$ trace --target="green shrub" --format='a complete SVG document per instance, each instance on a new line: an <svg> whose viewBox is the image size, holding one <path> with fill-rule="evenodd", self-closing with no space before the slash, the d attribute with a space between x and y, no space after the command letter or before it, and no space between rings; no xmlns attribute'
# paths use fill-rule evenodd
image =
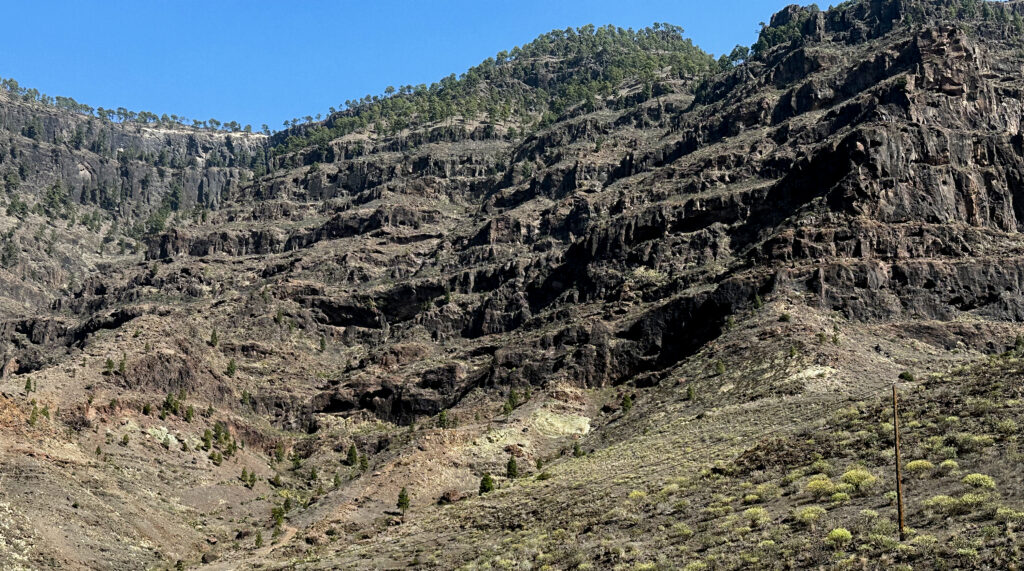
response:
<svg viewBox="0 0 1024 571"><path fill-rule="evenodd" d="M806 491L816 498L821 499L828 497L835 493L835 484L826 476L822 475L818 475L811 478L811 479L806 486Z"/></svg>
<svg viewBox="0 0 1024 571"><path fill-rule="evenodd" d="M852 485L859 494L866 494L877 482L877 478L865 469L861 468L856 468L848 471L841 476L841 480L845 483Z"/></svg>
<svg viewBox="0 0 1024 571"><path fill-rule="evenodd" d="M848 544L852 541L852 534L846 528L834 528L828 535L825 540L827 544L837 548L841 548Z"/></svg>
<svg viewBox="0 0 1024 571"><path fill-rule="evenodd" d="M1012 419L1006 419L996 422L996 430L1006 436L1017 434L1019 431L1019 425Z"/></svg>
<svg viewBox="0 0 1024 571"><path fill-rule="evenodd" d="M628 494L628 499L633 502L638 503L644 501L647 497L647 493L641 490L633 490Z"/></svg>
<svg viewBox="0 0 1024 571"><path fill-rule="evenodd" d="M762 507L753 507L744 511L744 516L750 523L754 527L760 527L768 523L770 520L766 509Z"/></svg>
<svg viewBox="0 0 1024 571"><path fill-rule="evenodd" d="M480 483L479 492L480 495L493 491L494 487L494 481L489 473L485 473L482 478Z"/></svg>
<svg viewBox="0 0 1024 571"><path fill-rule="evenodd" d="M947 495L937 495L924 501L922 505L927 509L943 515L948 515L956 512L959 505L957 500Z"/></svg>
<svg viewBox="0 0 1024 571"><path fill-rule="evenodd" d="M962 480L963 483L973 488L987 490L994 490L996 487L994 480L989 476L977 473L973 473L966 476Z"/></svg>
<svg viewBox="0 0 1024 571"><path fill-rule="evenodd" d="M915 460L908 463L905 468L909 473L917 475L923 475L933 470L935 466L930 461L923 459Z"/></svg>
<svg viewBox="0 0 1024 571"><path fill-rule="evenodd" d="M797 510L794 514L794 519L800 523L813 528L814 523L827 513L824 508L817 506L808 506Z"/></svg>
<svg viewBox="0 0 1024 571"><path fill-rule="evenodd" d="M939 462L939 472L946 474L951 474L960 471L960 464L958 464L956 460L944 460L941 462Z"/></svg>
<svg viewBox="0 0 1024 571"><path fill-rule="evenodd" d="M519 473L517 463L515 456L510 456L506 468L506 477L510 479L514 479L518 477Z"/></svg>
<svg viewBox="0 0 1024 571"><path fill-rule="evenodd" d="M813 472L819 473L832 476L831 475L835 472L832 466L827 460L819 459L811 464L810 469Z"/></svg>
<svg viewBox="0 0 1024 571"><path fill-rule="evenodd" d="M1024 511L1019 511L1009 508L1001 507L997 509L996 518L1005 523L1024 524Z"/></svg>
<svg viewBox="0 0 1024 571"><path fill-rule="evenodd" d="M969 513L977 511L987 507L992 498L987 492L981 491L977 491L973 492L968 492L962 495L959 499L959 507L964 511Z"/></svg>

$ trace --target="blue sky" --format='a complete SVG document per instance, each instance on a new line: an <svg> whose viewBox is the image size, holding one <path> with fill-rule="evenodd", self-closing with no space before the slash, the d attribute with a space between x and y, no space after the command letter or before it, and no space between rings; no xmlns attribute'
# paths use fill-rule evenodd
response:
<svg viewBox="0 0 1024 571"><path fill-rule="evenodd" d="M739 43L748 45L755 41L759 22L768 20L771 14L790 2L785 0L532 0L524 1L406 0L356 1L172 0L34 0L4 3L5 28L0 37L0 77L17 79L23 86L34 87L50 95L70 96L88 105L183 115L197 119L212 118L280 129L283 120L320 113L349 99L380 93L388 85L431 83L450 73L459 73L500 51L526 43L543 32L588 24L639 28L659 21L682 26L699 47L719 55Z"/></svg>

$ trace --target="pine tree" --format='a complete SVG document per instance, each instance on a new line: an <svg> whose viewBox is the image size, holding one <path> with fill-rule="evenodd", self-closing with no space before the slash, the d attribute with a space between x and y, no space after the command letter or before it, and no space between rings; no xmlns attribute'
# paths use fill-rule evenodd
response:
<svg viewBox="0 0 1024 571"><path fill-rule="evenodd" d="M24 390L26 394L32 392L33 385L32 384L32 380L30 376L26 381Z"/></svg>
<svg viewBox="0 0 1024 571"><path fill-rule="evenodd" d="M255 540L255 547L259 548L262 547L262 546L264 542L263 538L262 533L261 531L257 531L256 537Z"/></svg>
<svg viewBox="0 0 1024 571"><path fill-rule="evenodd" d="M479 494L482 495L489 492L493 491L494 487L494 481L492 477L489 473L485 473L482 478L480 483Z"/></svg>
<svg viewBox="0 0 1024 571"><path fill-rule="evenodd" d="M232 377L234 376L237 370L237 363L233 357L229 362L226 371L227 376Z"/></svg>
<svg viewBox="0 0 1024 571"><path fill-rule="evenodd" d="M622 404L622 408L624 413L629 412L633 405L632 397L628 394L623 397Z"/></svg>
<svg viewBox="0 0 1024 571"><path fill-rule="evenodd" d="M515 456L510 456L509 460L507 464L506 475L509 479L513 479L517 478L519 474L516 460Z"/></svg>
<svg viewBox="0 0 1024 571"><path fill-rule="evenodd" d="M357 464L359 459L357 450L354 443L351 444L347 454L347 461L348 465L355 467Z"/></svg>
<svg viewBox="0 0 1024 571"><path fill-rule="evenodd" d="M396 505L401 512L403 517L410 506L410 500L407 491L404 486L399 493L398 500Z"/></svg>
<svg viewBox="0 0 1024 571"><path fill-rule="evenodd" d="M217 347L219 340L218 334L216 329L213 329L210 339L209 344L212 347Z"/></svg>

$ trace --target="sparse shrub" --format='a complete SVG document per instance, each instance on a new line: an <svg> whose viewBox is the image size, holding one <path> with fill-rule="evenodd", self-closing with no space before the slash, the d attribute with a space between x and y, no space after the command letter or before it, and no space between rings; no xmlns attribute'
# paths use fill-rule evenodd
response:
<svg viewBox="0 0 1024 571"><path fill-rule="evenodd" d="M861 468L856 468L848 471L841 476L841 480L845 483L852 485L859 494L867 494L877 482L877 478L865 469Z"/></svg>
<svg viewBox="0 0 1024 571"><path fill-rule="evenodd" d="M1005 523L1024 524L1024 511L1019 511L1009 508L1001 507L996 510L996 516L998 520Z"/></svg>
<svg viewBox="0 0 1024 571"><path fill-rule="evenodd" d="M1004 419L996 422L996 430L1000 433L1006 436L1017 434L1019 431L1019 426L1017 422L1012 419Z"/></svg>
<svg viewBox="0 0 1024 571"><path fill-rule="evenodd" d="M990 494L985 491L976 491L974 492L968 492L962 495L958 501L961 509L966 512L975 512L987 506L992 498Z"/></svg>
<svg viewBox="0 0 1024 571"><path fill-rule="evenodd" d="M825 540L828 545L841 549L852 541L852 534L846 528L834 528L828 535Z"/></svg>
<svg viewBox="0 0 1024 571"><path fill-rule="evenodd" d="M914 460L908 463L905 468L909 473L922 476L933 470L935 466L930 461L923 459L917 459L919 460Z"/></svg>
<svg viewBox="0 0 1024 571"><path fill-rule="evenodd" d="M781 493L779 486L771 482L766 482L758 485L756 488L757 495L763 500L767 500L773 498L778 497Z"/></svg>
<svg viewBox="0 0 1024 571"><path fill-rule="evenodd" d="M797 510L794 515L795 520L811 528L813 528L816 522L827 513L824 508L817 506L809 506Z"/></svg>
<svg viewBox="0 0 1024 571"><path fill-rule="evenodd" d="M973 473L966 476L962 479L963 483L975 489L990 490L994 490L996 487L995 481L989 476L978 473Z"/></svg>
<svg viewBox="0 0 1024 571"><path fill-rule="evenodd" d="M938 467L940 472L944 474L950 474L959 471L959 465L956 461L951 459L948 459L941 462Z"/></svg>
<svg viewBox="0 0 1024 571"><path fill-rule="evenodd" d="M976 452L995 444L995 439L987 435L976 435L964 432L959 432L952 435L951 438L958 452L965 453Z"/></svg>
<svg viewBox="0 0 1024 571"><path fill-rule="evenodd" d="M826 475L819 475L812 477L805 487L806 491L816 498L821 499L828 497L835 493L835 485Z"/></svg>
<svg viewBox="0 0 1024 571"><path fill-rule="evenodd" d="M673 525L670 532L672 536L678 538L687 539L692 536L694 532L687 524L681 522Z"/></svg>
<svg viewBox="0 0 1024 571"><path fill-rule="evenodd" d="M811 464L810 469L813 473L814 472L827 475L833 475L834 470L831 464L827 460L819 459Z"/></svg>
<svg viewBox="0 0 1024 571"><path fill-rule="evenodd" d="M628 498L629 500L635 503L641 503L646 499L647 495L646 491L640 490L633 490L629 493Z"/></svg>
<svg viewBox="0 0 1024 571"><path fill-rule="evenodd" d="M836 492L830 497L831 501L837 504L845 504L850 501L850 497L848 493L842 492Z"/></svg>
<svg viewBox="0 0 1024 571"><path fill-rule="evenodd" d="M940 514L947 515L954 513L958 509L958 504L957 500L947 495L936 495L924 501L922 505L926 508Z"/></svg>
<svg viewBox="0 0 1024 571"><path fill-rule="evenodd" d="M750 523L754 527L761 527L769 522L769 517L766 509L762 507L752 507L744 511L744 516Z"/></svg>

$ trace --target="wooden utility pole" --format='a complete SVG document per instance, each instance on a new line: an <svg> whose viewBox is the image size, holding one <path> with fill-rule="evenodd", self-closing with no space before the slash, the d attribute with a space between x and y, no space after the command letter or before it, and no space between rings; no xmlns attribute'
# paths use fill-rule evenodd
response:
<svg viewBox="0 0 1024 571"><path fill-rule="evenodd" d="M897 386L894 382L892 386L893 410L894 440L896 469L896 485L898 512L898 520L900 541L905 541L906 537L904 519L904 513L901 472L900 435L899 428L898 405Z"/></svg>

